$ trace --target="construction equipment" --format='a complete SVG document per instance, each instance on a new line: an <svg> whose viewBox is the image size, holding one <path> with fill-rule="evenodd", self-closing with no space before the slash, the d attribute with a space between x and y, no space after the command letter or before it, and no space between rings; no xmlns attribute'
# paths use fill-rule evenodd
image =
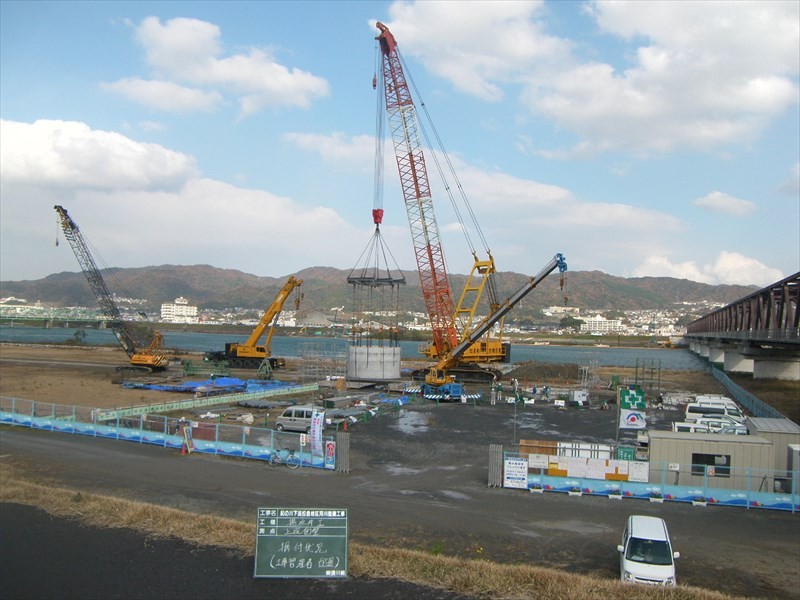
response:
<svg viewBox="0 0 800 600"><path fill-rule="evenodd" d="M457 305L454 301L447 273L435 215L415 107L394 36L384 24L377 22L380 33L377 38L382 56L382 67L380 74L385 95L385 106L403 192L420 279L421 287L433 333L433 343L422 350L423 354L437 361L436 367L425 375L427 385L447 385L457 369L480 373L482 369L468 368L470 364L510 360L510 345L502 342L502 320L506 313L539 282L538 276L505 302L499 301L494 280L496 269L494 260L467 200L463 197L475 229L483 242L489 258L479 259L466 228L462 226L474 259L473 267ZM479 324L473 324L485 291L489 314ZM548 273L557 267L567 268L562 258L555 260ZM495 325L500 325L496 338L488 337ZM373 80L373 87L377 87L377 75ZM433 159L441 170L436 154ZM455 173L448 160L453 178ZM460 219L458 208L453 204ZM464 194L459 183L458 188Z"/></svg>
<svg viewBox="0 0 800 600"><path fill-rule="evenodd" d="M275 329L275 324L286 300L294 290L300 286L303 281L291 275L271 304L263 314L260 321L247 340L243 343L225 343L225 351L210 351L205 354L205 359L212 361L228 361L232 368L259 368L266 359L271 369L285 368L285 359L271 356L271 342ZM267 331L266 341L262 346L257 343ZM299 308L301 296L296 294L295 307Z"/></svg>
<svg viewBox="0 0 800 600"><path fill-rule="evenodd" d="M429 370L422 388L423 395L438 394L444 394L453 399L459 399L462 394L462 383L457 383L455 375L449 372L459 361L471 344L480 338L500 320L544 279L557 268L562 275L567 271L567 264L562 254L556 254L551 260L536 276L532 277L516 292L503 302L499 306L472 329L466 333L463 340L451 351L444 356Z"/></svg>
<svg viewBox="0 0 800 600"><path fill-rule="evenodd" d="M168 367L170 359L163 351L163 337L157 330L144 350L137 349L143 344L138 343L130 325L123 320L119 310L97 266L85 240L77 225L62 206L56 205L55 209L59 216L60 226L73 251L110 327L130 359L131 367L119 367L118 370L145 372L162 371Z"/></svg>

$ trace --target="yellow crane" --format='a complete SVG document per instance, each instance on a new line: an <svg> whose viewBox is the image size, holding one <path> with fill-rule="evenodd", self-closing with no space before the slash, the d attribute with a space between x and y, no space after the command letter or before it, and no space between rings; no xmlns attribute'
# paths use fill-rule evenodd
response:
<svg viewBox="0 0 800 600"><path fill-rule="evenodd" d="M290 276L273 301L263 314L259 323L252 332L247 340L243 343L233 342L225 343L225 351L208 351L205 356L207 360L220 361L228 361L233 368L259 368L264 360L267 359L272 369L285 367L285 359L272 357L271 348L271 342L275 329L275 324L285 302L291 294L297 288L302 285L303 280ZM296 295L294 308L298 309L302 296ZM267 335L264 345L258 343L266 331Z"/></svg>

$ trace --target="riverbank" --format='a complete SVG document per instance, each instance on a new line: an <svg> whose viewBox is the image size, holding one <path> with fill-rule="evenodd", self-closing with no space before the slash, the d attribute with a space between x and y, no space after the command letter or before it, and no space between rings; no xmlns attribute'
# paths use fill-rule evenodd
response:
<svg viewBox="0 0 800 600"><path fill-rule="evenodd" d="M1 343L0 348L0 395L37 401L102 408L163 402L164 392L122 388L119 383L123 377L115 370L117 366L128 364L127 356L119 347L21 344ZM566 362L568 356L556 356L561 362L533 360L518 363L506 374L527 385L577 385L581 383L586 367L582 364ZM735 375L731 379L796 422L800 424L800 382L772 380L754 380L749 376ZM726 390L710 373L709 369L659 369L656 374L658 387L664 391L694 394L725 394ZM602 389L615 377L621 382L634 381L642 370L637 367L602 364L602 357L611 353L597 352L597 364L591 367L590 374L596 378L595 389ZM287 369L276 373L277 378L292 380L298 376L300 358L287 359ZM167 372L146 376L168 382L183 380L182 368L176 364ZM195 361L202 361L202 352L184 352L181 357ZM403 367L416 368L424 363L414 360L403 360ZM241 370L234 374L243 378L253 377L253 371Z"/></svg>

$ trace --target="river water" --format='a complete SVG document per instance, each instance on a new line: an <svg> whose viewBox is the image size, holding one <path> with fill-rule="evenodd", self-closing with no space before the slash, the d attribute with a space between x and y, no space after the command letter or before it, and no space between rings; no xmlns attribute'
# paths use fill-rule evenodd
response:
<svg viewBox="0 0 800 600"><path fill-rule="evenodd" d="M603 366L634 367L638 366L657 367L668 370L705 370L709 367L705 361L685 349L590 347L512 344L511 357L513 363L535 361L544 363L590 365L594 362ZM345 351L348 343L346 339L321 337L293 337L275 335L272 340L273 356L296 358L311 352ZM226 342L245 341L248 336L186 332L164 332L165 347L179 351L202 352L212 350L223 350ZM0 342L46 344L59 344L73 340L77 329L63 328L7 327L0 327ZM117 340L109 329L80 329L86 334L85 343L89 345L118 345ZM401 354L403 358L412 359L421 357L418 351L421 342L401 342Z"/></svg>

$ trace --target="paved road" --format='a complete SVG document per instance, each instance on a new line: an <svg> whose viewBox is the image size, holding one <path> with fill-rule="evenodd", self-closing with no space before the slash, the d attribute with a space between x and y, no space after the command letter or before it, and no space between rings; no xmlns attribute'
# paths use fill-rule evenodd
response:
<svg viewBox="0 0 800 600"><path fill-rule="evenodd" d="M464 596L398 581L353 579L253 579L253 558L241 558L212 547L197 547L175 539L155 540L128 529L102 529L82 526L73 521L53 517L35 508L14 504L0 504L0 596L3 600L56 598L60 600L115 599L161 600L165 598L228 599L242 600L272 598L284 600L330 599L347 598L353 600L469 600Z"/></svg>
<svg viewBox="0 0 800 600"><path fill-rule="evenodd" d="M382 417L352 428L353 470L348 474L309 470L270 469L264 463L200 455L180 456L177 452L144 445L17 429L0 431L2 453L27 462L30 468L83 490L115 494L187 510L253 520L258 506L324 506L349 508L352 540L425 549L442 549L445 553L511 562L526 562L613 578L618 577L618 560L615 548L627 515L635 513L663 516L669 524L676 549L682 553L678 566L679 582L744 595L796 598L800 569L800 517L789 513L718 507L697 508L682 504L655 505L637 500L612 501L601 497L570 498L559 494L535 495L522 491L487 488L488 445L521 438L553 438L602 441L614 436L614 411L558 411L548 406L520 409L515 418L513 405L474 407L456 404L405 411L398 418Z"/></svg>

